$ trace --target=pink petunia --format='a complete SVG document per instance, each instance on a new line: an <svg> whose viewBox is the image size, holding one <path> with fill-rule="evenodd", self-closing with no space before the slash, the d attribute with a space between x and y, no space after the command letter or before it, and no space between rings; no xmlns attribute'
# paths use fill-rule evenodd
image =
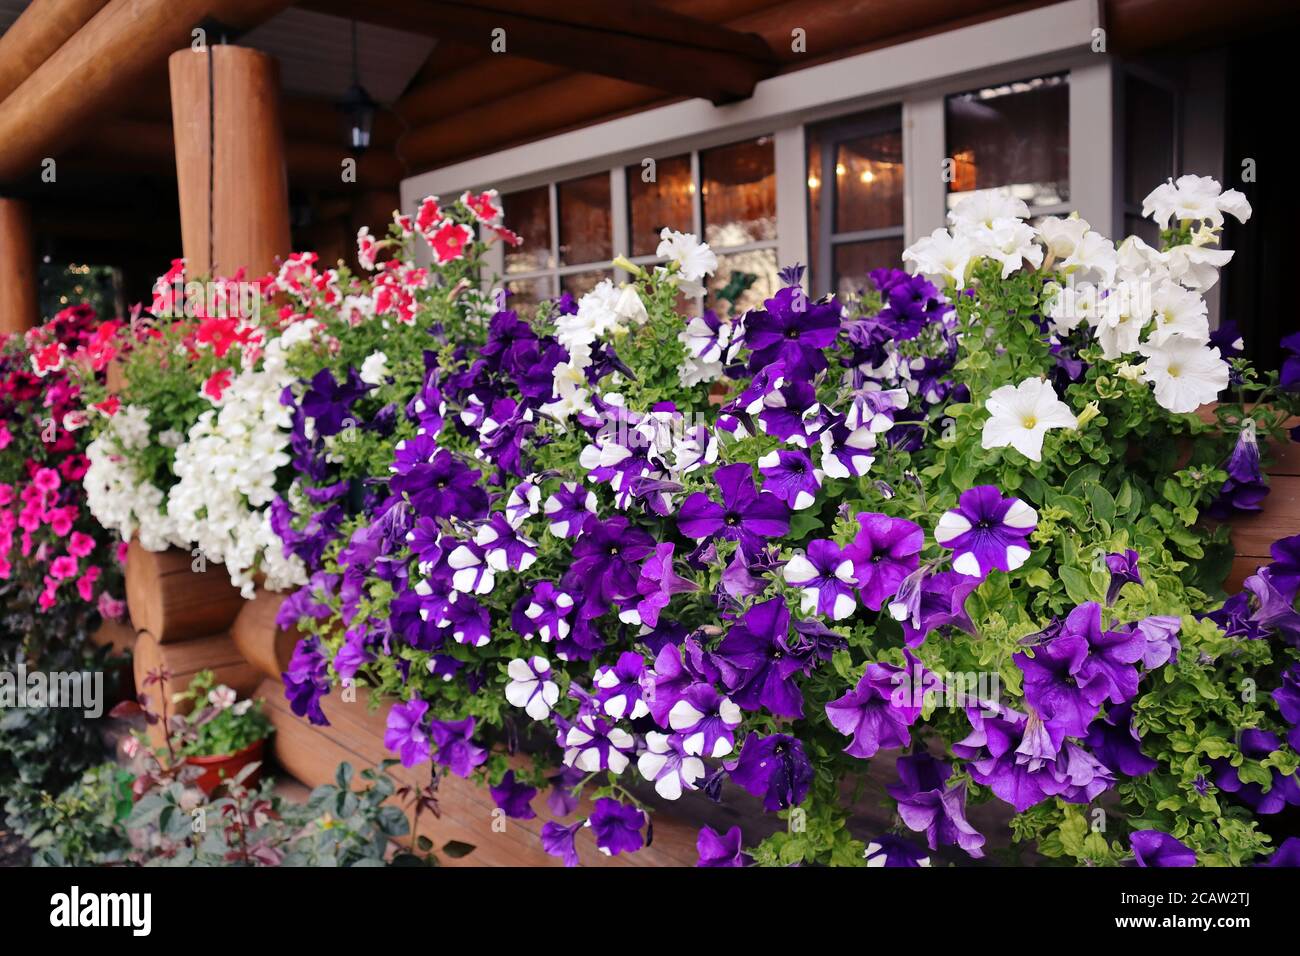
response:
<svg viewBox="0 0 1300 956"><path fill-rule="evenodd" d="M61 486L61 479L57 471L51 468L42 467L37 470L32 478L34 486L44 492L48 493L56 491Z"/></svg>
<svg viewBox="0 0 1300 956"><path fill-rule="evenodd" d="M60 537L65 537L70 533L77 514L77 509L73 506L67 506L51 510L46 517L52 530Z"/></svg>
<svg viewBox="0 0 1300 956"><path fill-rule="evenodd" d="M92 566L77 580L76 584L78 592L84 601L91 602L94 597L94 587L101 573L100 568L96 566Z"/></svg>
<svg viewBox="0 0 1300 956"><path fill-rule="evenodd" d="M68 550L71 555L78 558L85 557L92 553L95 547L95 541L91 536L79 531L75 531L71 535L68 546Z"/></svg>
<svg viewBox="0 0 1300 956"><path fill-rule="evenodd" d="M12 441L12 435L6 423L0 422L0 450L7 448Z"/></svg>
<svg viewBox="0 0 1300 956"><path fill-rule="evenodd" d="M116 559L119 565L125 567L129 551L129 543L125 541L120 541L116 547Z"/></svg>
<svg viewBox="0 0 1300 956"><path fill-rule="evenodd" d="M118 621L125 619L127 608L125 601L111 597L108 592L104 591L100 593L98 601L98 611L103 618Z"/></svg>
<svg viewBox="0 0 1300 956"><path fill-rule="evenodd" d="M61 555L53 560L50 565L50 576L57 581L75 577L80 569L77 559L68 555Z"/></svg>
<svg viewBox="0 0 1300 956"><path fill-rule="evenodd" d="M14 496L12 484L0 483L0 507L5 507L13 501ZM3 444L0 444L0 449L4 448ZM4 427L1 423L0 428Z"/></svg>

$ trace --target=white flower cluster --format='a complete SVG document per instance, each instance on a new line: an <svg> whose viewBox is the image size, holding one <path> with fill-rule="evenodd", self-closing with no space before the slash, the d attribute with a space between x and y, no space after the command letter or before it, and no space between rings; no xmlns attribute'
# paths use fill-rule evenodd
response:
<svg viewBox="0 0 1300 956"><path fill-rule="evenodd" d="M173 544L185 544L178 534L173 520L163 511L164 492L133 468L127 453L140 450L148 445L150 436L148 408L124 404L110 420L106 428L86 449L89 465L83 479L89 509L101 526L116 531L126 540L138 534L142 546L151 551L161 551Z"/></svg>
<svg viewBox="0 0 1300 956"><path fill-rule="evenodd" d="M1124 363L1123 370L1152 384L1158 404L1174 413L1187 413L1212 400L1228 385L1229 366L1209 343L1208 309L1201 295L1216 283L1219 271L1234 253L1216 247L1226 212L1244 222L1252 212L1244 196L1235 190L1224 191L1212 178L1188 175L1159 186L1146 199L1142 210L1165 229L1173 222L1192 239L1161 252L1133 235L1117 246L1078 217L1047 217L1038 227L1028 225L1029 209L1022 201L998 192L977 193L960 201L949 215L950 229L939 229L907 249L903 256L915 272L965 288L979 259L998 260L1004 279L1023 267L1054 272L1059 278L1045 312L1057 334L1066 335L1084 323L1092 328L1106 358L1115 362L1140 354L1144 364Z"/></svg>
<svg viewBox="0 0 1300 956"><path fill-rule="evenodd" d="M264 572L268 589L275 590L306 582L305 568L296 556L285 558L281 541L271 528L269 506L276 496L275 472L291 461L288 449L292 411L280 402L281 393L294 379L286 367L286 356L293 346L309 339L317 324L312 319L296 323L268 345L260 368L242 370L213 409L204 412L190 429L187 441L177 449L174 470L179 480L168 495L168 510L180 535L199 548L207 559L225 564L231 579L248 598L253 596L253 571Z"/></svg>

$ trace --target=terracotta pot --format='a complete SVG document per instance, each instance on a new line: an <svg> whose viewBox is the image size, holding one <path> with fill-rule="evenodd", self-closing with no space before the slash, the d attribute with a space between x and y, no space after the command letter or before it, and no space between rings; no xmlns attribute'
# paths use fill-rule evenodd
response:
<svg viewBox="0 0 1300 956"><path fill-rule="evenodd" d="M203 774L194 781L194 785L201 789L209 796L224 782L236 776L247 764L263 762L266 739L262 739L233 754L205 756L191 756L186 758L186 764L202 768ZM243 781L244 786L252 788L259 782L263 768L260 766Z"/></svg>

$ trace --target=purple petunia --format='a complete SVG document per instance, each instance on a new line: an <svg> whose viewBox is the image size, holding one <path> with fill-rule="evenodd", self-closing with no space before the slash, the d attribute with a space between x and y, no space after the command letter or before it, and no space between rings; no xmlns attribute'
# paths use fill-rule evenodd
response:
<svg viewBox="0 0 1300 956"><path fill-rule="evenodd" d="M1139 553L1131 548L1123 552L1107 554L1104 559L1110 574L1110 580L1106 596L1106 606L1113 604L1125 583L1144 584L1138 565Z"/></svg>
<svg viewBox="0 0 1300 956"><path fill-rule="evenodd" d="M592 829L598 849L607 855L617 855L622 852L635 852L644 846L642 831L646 823L645 814L638 808L606 797L596 801L590 818L585 823Z"/></svg>
<svg viewBox="0 0 1300 956"><path fill-rule="evenodd" d="M750 311L746 316L744 341L751 351L749 370L754 372L777 361L785 362L791 376L809 378L828 366L823 350L835 341L841 325L841 306L834 298L819 302L810 302L801 286L789 286L781 289L763 303L763 309Z"/></svg>
<svg viewBox="0 0 1300 956"><path fill-rule="evenodd" d="M500 783L494 786L489 786L489 791L494 801L507 817L515 819L533 819L537 816L530 804L538 792L537 788L516 781L514 770L508 770L503 776Z"/></svg>
<svg viewBox="0 0 1300 956"><path fill-rule="evenodd" d="M646 667L642 655L633 651L626 651L621 654L614 666L603 666L597 669L594 676L595 695L604 713L613 718L635 720L648 713L648 706L642 698L641 679Z"/></svg>
<svg viewBox="0 0 1300 956"><path fill-rule="evenodd" d="M968 576L984 578L993 570L1011 571L1023 565L1030 555L1026 540L1037 524L1037 513L1032 507L1013 497L1004 498L995 486L984 485L971 488L961 494L956 508L942 514L935 530L935 538L938 543L953 550L953 569Z"/></svg>
<svg viewBox="0 0 1300 956"><path fill-rule="evenodd" d="M827 703L825 710L831 725L841 733L853 738L844 751L854 757L869 759L882 749L894 749L908 746L911 741L910 728L921 712L920 701L906 701L899 692L906 674L904 669L885 663L870 663L854 689Z"/></svg>
<svg viewBox="0 0 1300 956"><path fill-rule="evenodd" d="M800 741L795 737L777 733L765 737L754 733L745 739L737 764L729 770L731 778L751 795L762 798L765 809L770 813L796 806L804 801L813 776L813 770Z"/></svg>
<svg viewBox="0 0 1300 956"><path fill-rule="evenodd" d="M936 850L941 845L957 845L973 858L983 858L982 847L986 839L967 822L965 815L966 784L947 787L946 782L952 771L952 767L923 751L910 756L900 757L896 764L901 782L887 786L887 791L896 800L899 816L913 832L925 833L930 850Z"/></svg>
<svg viewBox="0 0 1300 956"><path fill-rule="evenodd" d="M867 867L888 867L909 868L928 867L930 863L928 854L911 842L890 834L882 834L869 841L864 852Z"/></svg>
<svg viewBox="0 0 1300 956"><path fill-rule="evenodd" d="M604 521L594 518L585 523L583 533L574 546L572 563L562 582L569 591L581 590L584 599L579 613L582 618L597 617L606 612L611 604L622 604L639 598L637 587L640 574L639 563L654 551L656 541L647 531L631 526L626 516L616 515Z"/></svg>
<svg viewBox="0 0 1300 956"><path fill-rule="evenodd" d="M860 528L852 543L845 548L845 554L853 563L854 575L862 601L870 610L879 611L888 599L894 596L903 580L919 567L919 555L924 543L924 533L919 526L908 520L865 511L855 516Z"/></svg>
<svg viewBox="0 0 1300 956"><path fill-rule="evenodd" d="M692 493L683 503L678 516L678 527L684 535L701 540L715 537L736 540L747 559L755 559L763 545L764 539L779 538L789 532L789 512L785 504L773 493L756 491L751 465L742 462L718 468L714 474L714 479L721 490L722 504L717 503L703 492Z"/></svg>
<svg viewBox="0 0 1300 956"><path fill-rule="evenodd" d="M732 626L720 643L714 655L723 683L734 702L748 711L764 707L775 716L798 717L803 716L803 697L794 676L806 670L806 664L791 654L788 643L790 615L783 598L777 597L755 605L745 612L740 622Z"/></svg>
<svg viewBox="0 0 1300 956"><path fill-rule="evenodd" d="M386 748L398 754L403 766L409 768L429 760L431 752L425 718L429 706L426 701L417 699L404 703L394 703L388 714L384 743Z"/></svg>
<svg viewBox="0 0 1300 956"><path fill-rule="evenodd" d="M675 594L694 591L699 588L694 582L677 574L673 569L674 543L661 543L656 545L653 553L642 564L637 584L637 591L641 598L636 604L620 613L619 618L626 623L639 624L649 628L657 627L660 614Z"/></svg>
<svg viewBox="0 0 1300 956"><path fill-rule="evenodd" d="M559 489L546 500L543 508L550 532L560 538L575 537L581 533L586 522L596 514L597 500L594 493L577 482L562 482Z"/></svg>
<svg viewBox="0 0 1300 956"><path fill-rule="evenodd" d="M331 683L328 671L328 662L322 653L318 638L313 636L299 640L295 647L287 669L282 675L286 698L289 702L292 712L299 717L307 717L312 724L328 727L329 723L320 706L321 699L329 694ZM309 589L303 588L297 594L310 594Z"/></svg>
<svg viewBox="0 0 1300 956"><path fill-rule="evenodd" d="M457 721L432 720L430 724L430 734L437 747L437 751L434 757L435 762L448 768L457 776L468 777L473 768L485 762L488 755L486 750L473 744L471 740L475 726L475 718L470 717Z"/></svg>
<svg viewBox="0 0 1300 956"><path fill-rule="evenodd" d="M541 833L541 841L544 851L549 855L561 858L567 868L580 865L575 843L577 833L586 826L587 821L582 820L568 826L552 821L544 823Z"/></svg>
<svg viewBox="0 0 1300 956"><path fill-rule="evenodd" d="M751 859L743 852L742 845L743 839L739 826L733 826L724 834L720 834L711 827L705 826L699 832L697 839L698 867L745 867Z"/></svg>
<svg viewBox="0 0 1300 956"><path fill-rule="evenodd" d="M1196 855L1190 848L1170 835L1158 830L1134 831L1130 836L1130 841L1134 854L1134 863L1140 867L1192 867L1196 865Z"/></svg>

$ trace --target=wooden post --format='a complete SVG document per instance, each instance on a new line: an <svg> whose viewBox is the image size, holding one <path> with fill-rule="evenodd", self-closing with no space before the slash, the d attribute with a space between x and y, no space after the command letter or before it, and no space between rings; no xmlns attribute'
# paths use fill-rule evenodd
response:
<svg viewBox="0 0 1300 956"><path fill-rule="evenodd" d="M183 247L190 275L230 276L242 267L253 277L271 270L277 257L290 253L288 198L277 64L271 56L248 48L220 45L197 51L185 48L170 55L169 68Z"/></svg>
<svg viewBox="0 0 1300 956"><path fill-rule="evenodd" d="M38 310L36 266L31 218L26 203L16 200L0 197L0 336L12 332L21 333L35 326L39 322Z"/></svg>

